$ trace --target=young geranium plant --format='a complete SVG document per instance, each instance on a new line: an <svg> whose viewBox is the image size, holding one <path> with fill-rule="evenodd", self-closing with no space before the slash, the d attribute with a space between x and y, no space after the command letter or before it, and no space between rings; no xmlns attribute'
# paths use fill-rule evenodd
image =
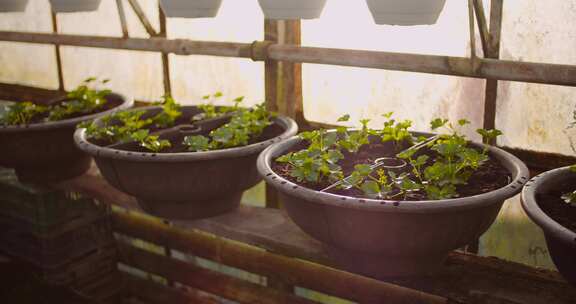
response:
<svg viewBox="0 0 576 304"><path fill-rule="evenodd" d="M51 121L57 121L89 114L97 112L102 109L107 102L106 96L112 93L107 89L99 90L93 87L95 82L103 85L109 82L108 78L99 82L95 77L90 77L74 90L66 94L66 98L53 104L42 105L30 102L24 102L16 103L7 107L7 111L0 117L0 124L7 125L23 125L36 122Z"/></svg>
<svg viewBox="0 0 576 304"><path fill-rule="evenodd" d="M242 146L247 144L261 135L265 128L272 124L273 114L266 111L263 104L250 108L243 108L239 106L245 97L238 97L233 100L233 106L213 106L213 100L222 97L221 92L203 97L208 103L198 106L201 112L189 118L191 126L201 126L203 122L218 119L229 120L213 130L197 129L209 133L205 135L199 134L184 136L181 143L188 151L194 152L214 150ZM80 126L86 129L87 137L108 145L112 145L133 142L137 142L140 147L155 153L164 151L180 143L171 142L155 133L175 126L182 115L182 108L171 96L164 96L162 101L154 104L162 106L160 112L152 116L146 114L146 110L121 112L104 117L97 123L91 123ZM188 117L184 123L188 123Z"/></svg>
<svg viewBox="0 0 576 304"><path fill-rule="evenodd" d="M288 153L277 158L276 162L287 164L288 174L299 182L320 185L333 184L323 190L336 189L344 190L357 189L364 197L389 200L403 200L422 197L432 200L455 198L459 196L458 187L467 184L472 175L489 159L487 148L479 149L470 145L468 139L458 130L471 122L464 119L459 120L456 126L446 119L434 119L431 123L431 130L445 132L432 138L421 137L417 138L410 133L411 120L398 121L392 118L392 113L386 113L382 129L378 130L368 128L368 120L361 120L362 129L352 131L345 127L338 127L335 132L328 132L324 129L301 133L300 137L310 144L304 149ZM394 151L392 157L380 158L373 163L356 164L351 171L344 174L342 167L344 156L343 152L357 153L362 147L377 143L391 143ZM502 133L497 130L477 129L485 142L493 140ZM349 116L345 115L337 121L349 121Z"/></svg>

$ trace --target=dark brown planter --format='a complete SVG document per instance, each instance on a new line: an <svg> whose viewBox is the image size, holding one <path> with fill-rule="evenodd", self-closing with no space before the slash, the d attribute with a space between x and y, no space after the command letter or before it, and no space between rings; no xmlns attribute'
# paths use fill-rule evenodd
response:
<svg viewBox="0 0 576 304"><path fill-rule="evenodd" d="M278 131L270 138L264 141L240 147L204 152L156 153L125 151L96 145L87 140L84 128L75 133L75 140L80 149L93 156L102 174L108 182L118 189L136 197L141 207L148 213L165 218L178 219L195 219L213 216L233 210L238 206L243 192L261 181L256 169L256 160L259 153L271 144L293 136L297 131L297 125L292 119L280 116L273 121ZM194 106L184 106L183 116L188 117L200 111ZM158 107L146 108L148 112L159 111Z"/></svg>
<svg viewBox="0 0 576 304"><path fill-rule="evenodd" d="M325 245L328 252L339 265L353 272L380 279L388 277L395 277L431 274L438 269L450 251L465 245L478 238L487 230L497 216L504 200L518 193L523 185L528 179L528 170L522 162L512 155L498 148L490 147L490 156L501 162L512 173L513 179L509 185L488 193L467 197L435 201L390 201L356 198L315 191L290 182L279 175L270 168L275 158L286 153L289 149L301 141L297 136L286 141L272 145L261 154L258 160L258 170L266 182L278 190L280 199L292 220L305 232Z"/></svg>
<svg viewBox="0 0 576 304"><path fill-rule="evenodd" d="M537 195L541 193L545 193L554 188L554 187L567 181L573 181L576 186L576 173L570 171L569 167L563 167L540 174L529 181L525 186L522 192L522 205L527 214L544 232L549 252L554 263L565 279L576 287L576 233L564 227L546 214L540 207L538 202Z"/></svg>
<svg viewBox="0 0 576 304"><path fill-rule="evenodd" d="M117 94L110 94L106 98L117 106L113 109L90 115L58 121L33 124L28 125L4 126L0 125L0 166L14 168L20 180L34 182L58 181L74 177L83 174L90 166L91 158L76 147L74 143L73 136L77 124L94 119L100 116L108 114L118 110L130 107L133 102Z"/></svg>

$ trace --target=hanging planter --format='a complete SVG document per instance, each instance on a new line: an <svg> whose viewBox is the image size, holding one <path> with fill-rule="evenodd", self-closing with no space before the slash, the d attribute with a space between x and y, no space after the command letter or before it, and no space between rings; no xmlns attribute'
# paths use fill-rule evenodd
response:
<svg viewBox="0 0 576 304"><path fill-rule="evenodd" d="M198 18L208 18L215 17L218 12L222 2L222 0L193 0L195 1L187 0L161 0L160 3L162 9L164 13L167 17Z"/></svg>
<svg viewBox="0 0 576 304"><path fill-rule="evenodd" d="M28 2L28 0L0 0L0 12L24 12L26 9Z"/></svg>
<svg viewBox="0 0 576 304"><path fill-rule="evenodd" d="M435 24L445 5L445 0L366 0L373 17L376 24L399 25L407 26L414 25L426 25Z"/></svg>
<svg viewBox="0 0 576 304"><path fill-rule="evenodd" d="M319 18L327 0L258 0L258 1L266 19L314 19Z"/></svg>
<svg viewBox="0 0 576 304"><path fill-rule="evenodd" d="M19 103L9 106L8 111L0 116L0 166L15 169L16 173L21 181L56 181L71 178L82 174L89 168L91 159L88 155L77 149L74 143L73 136L77 124L94 119L102 115L109 114L117 110L131 106L131 101L119 95L99 90L98 106L89 106L68 94L69 97L52 101L50 106L33 104L29 102ZM76 90L78 96L83 95L85 91ZM96 98L89 101L96 102Z"/></svg>
<svg viewBox="0 0 576 304"><path fill-rule="evenodd" d="M328 253L336 263L345 269L375 278L427 275L439 270L448 253L479 238L493 223L504 201L519 192L528 175L527 167L514 156L500 149L468 142L464 145L459 137L433 137L429 134L409 133L403 126L392 123L382 130L356 131L337 130L308 132L271 146L262 153L258 160L258 169L266 182L278 190L280 200L290 218L306 233L323 243ZM468 167L462 161L461 171L450 171L452 167L436 149L445 153L459 152L469 164L481 164ZM428 141L421 145L411 145L412 137L428 136ZM444 150L443 145L449 142L458 150Z"/></svg>
<svg viewBox="0 0 576 304"><path fill-rule="evenodd" d="M564 201L563 195L574 191L576 183L576 172L572 171L569 167L564 167L546 172L535 177L527 183L522 192L522 205L527 214L544 232L549 252L552 259L559 271L572 285L576 286L576 206L570 204Z"/></svg>
<svg viewBox="0 0 576 304"><path fill-rule="evenodd" d="M178 106L168 97L162 107L151 107L121 112L113 119L98 119L89 129L79 129L74 136L79 148L94 157L101 173L109 183L118 189L136 197L140 206L148 213L165 218L182 219L195 219L213 216L233 210L239 205L243 192L257 184L260 180L256 168L256 159L259 153L271 144L294 135L297 130L296 122L286 117L268 117L261 107L252 109L223 107ZM99 130L109 135L117 126L127 134L115 134L113 138L98 135Z"/></svg>
<svg viewBox="0 0 576 304"><path fill-rule="evenodd" d="M56 13L79 12L83 12L96 11L100 4L101 0L49 0L52 6L52 10Z"/></svg>

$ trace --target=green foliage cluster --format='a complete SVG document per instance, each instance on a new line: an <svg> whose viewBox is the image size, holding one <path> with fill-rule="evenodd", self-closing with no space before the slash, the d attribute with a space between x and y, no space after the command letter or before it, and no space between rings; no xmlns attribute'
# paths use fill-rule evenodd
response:
<svg viewBox="0 0 576 304"><path fill-rule="evenodd" d="M144 118L145 111L123 111L105 116L101 119L99 125L93 122L80 125L81 128L86 128L87 137L109 143L123 143L132 141L136 141L141 146L152 152L159 152L171 146L169 141L164 140L160 140L158 136L150 135L148 128L155 126L159 128L164 128L173 126L178 118L182 115L181 106L171 97L166 94L161 102L155 103L163 108L161 111L152 117Z"/></svg>
<svg viewBox="0 0 576 304"><path fill-rule="evenodd" d="M409 131L411 121L397 121L392 118L392 112L382 115L387 119L380 131L367 128L368 120L361 121L362 129L352 133L345 127L339 127L336 132L328 133L324 130L317 130L303 133L299 136L310 143L307 148L278 157L276 161L289 164L290 175L298 181L314 184L339 183L339 187L344 189L357 188L366 196L379 199L404 199L416 194L424 194L429 199L434 200L458 197L457 186L466 184L473 172L488 160L488 148L480 150L470 147L467 139L446 119L436 119L431 122L432 130L446 129L449 133L440 135L422 147L433 152L434 157L419 153L420 149L407 149L397 154L397 158L406 162L408 170L400 174L392 170L377 169L370 164L357 164L348 177L345 178L339 163L344 157L341 151L357 152L359 148L375 140L394 143L397 151L408 144L416 144L427 138L414 138ZM501 135L501 131L480 129L476 131L482 135L485 141L491 140ZM470 124L466 119L458 120L458 128ZM349 116L345 115L338 121L348 121Z"/></svg>
<svg viewBox="0 0 576 304"><path fill-rule="evenodd" d="M564 193L561 197L561 199L566 203L572 206L572 207L576 207L576 190L573 190L575 191ZM576 127L576 111L573 111L572 116L572 121L569 126L568 128L572 128ZM570 171L575 172L576 172L576 165L572 165L570 168ZM571 142L570 144L573 151L576 152L576 149L572 141Z"/></svg>
<svg viewBox="0 0 576 304"><path fill-rule="evenodd" d="M160 152L171 147L171 143L167 140L160 139L158 136L150 134L150 129L154 127L162 129L174 126L178 118L182 116L181 106L170 96L164 96L162 101L157 104L162 106L162 111L151 117L145 117L145 111L123 111L103 117L99 124L93 123L83 124L79 127L86 128L87 137L95 140L111 144L137 141L141 147L153 152ZM243 101L243 97L239 97L233 100L235 106L227 107L216 107L210 103L198 106L202 111L201 115L192 116L192 123L219 117L225 114L231 114L230 122L221 127L211 131L208 136L198 135L186 136L182 143L191 151L205 151L246 145L251 139L260 135L266 127L271 124L272 114L266 111L263 104L250 109L240 108L239 104ZM222 93L218 93L204 97L205 100L222 97Z"/></svg>
<svg viewBox="0 0 576 304"><path fill-rule="evenodd" d="M15 103L7 107L6 111L0 118L0 124L5 125L21 125L28 124L36 117L45 113L49 111L49 108L45 106L39 105L29 102L18 102L20 103Z"/></svg>
<svg viewBox="0 0 576 304"><path fill-rule="evenodd" d="M92 113L104 106L107 101L105 97L112 92L109 90L95 90L89 86L98 79L92 77L83 81L81 85L66 95L67 101L62 102L52 106L47 106L39 105L29 102L16 103L8 107L7 111L0 118L0 123L6 125L15 125L28 124L40 116L47 115L46 121L56 121L86 114ZM105 84L110 81L106 79L99 83Z"/></svg>
<svg viewBox="0 0 576 304"><path fill-rule="evenodd" d="M250 140L259 137L266 127L272 124L271 119L274 115L266 110L263 103L251 108L241 108L237 105L244 99L241 97L234 99L235 105L229 109L218 112L220 116L225 113L231 113L231 117L230 122L218 128L211 131L208 136L200 135L185 136L183 143L190 151L207 151L247 145Z"/></svg>

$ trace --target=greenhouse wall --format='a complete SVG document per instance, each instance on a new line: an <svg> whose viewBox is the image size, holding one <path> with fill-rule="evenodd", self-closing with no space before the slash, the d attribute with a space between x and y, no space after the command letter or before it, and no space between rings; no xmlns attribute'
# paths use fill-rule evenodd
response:
<svg viewBox="0 0 576 304"><path fill-rule="evenodd" d="M442 117L455 119L468 118L473 125L464 132L472 135L475 128L482 126L485 80L414 73L304 64L303 69L303 90L305 116L308 120L331 123L342 114L350 114L354 120L369 118L374 127L383 121L381 114L392 111L399 118L412 120L416 129L426 131L431 118ZM437 24L430 26L400 27L375 25L364 1L329 0L321 19L302 22L302 45L313 46L455 56L468 56L470 52L467 1L449 0ZM505 132L499 145L566 154L572 154L569 136L576 135L576 131L568 129L576 103L576 89L567 87L499 81L496 127ZM501 58L507 60L570 64L576 64L576 1L504 1L504 8ZM154 53L69 47L61 47L65 89L71 89L90 76L112 79L110 88L137 100L154 101L164 94L161 54ZM248 59L169 55L173 96L182 103L191 104L202 102L200 96L219 91L228 97L245 96L248 105L264 101L264 65ZM184 38L196 40L247 42L264 39L263 16L256 1L239 1L225 0L216 19L169 19L167 23L167 38ZM482 240L481 252L540 266L551 267L541 233L524 215L517 200L510 200L504 207L498 220ZM56 89L59 85L54 46L0 42L0 82ZM122 37L122 33L115 0L103 0L99 11L90 13L58 14L58 33ZM52 33L52 19L48 0L32 0L25 13L4 13L0 15L0 30ZM125 2L130 37L149 37L135 15ZM160 26L157 0L138 1L157 31ZM511 236L520 231L534 237L510 244ZM262 202L262 187L252 192L251 200ZM486 10L491 5L485 0Z"/></svg>

